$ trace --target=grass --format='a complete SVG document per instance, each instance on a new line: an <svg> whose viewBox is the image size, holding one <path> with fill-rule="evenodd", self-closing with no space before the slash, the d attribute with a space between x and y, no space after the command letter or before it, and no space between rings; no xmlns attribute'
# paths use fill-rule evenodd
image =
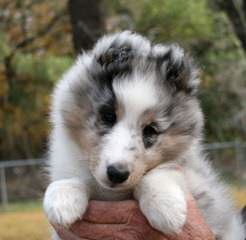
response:
<svg viewBox="0 0 246 240"><path fill-rule="evenodd" d="M49 229L48 224L42 212L35 210L37 211L23 212L17 212L1 213L0 218L0 239L3 240L48 240L49 238Z"/></svg>
<svg viewBox="0 0 246 240"><path fill-rule="evenodd" d="M231 188L232 195L235 201L236 205L239 209L242 209L245 205L246 207L246 187L235 187Z"/></svg>
<svg viewBox="0 0 246 240"><path fill-rule="evenodd" d="M20 202L11 204L6 208L0 208L0 239L3 240L50 240L49 235L50 229L47 221L42 211L42 206L40 201L33 202ZM241 208L246 205L246 187L239 186L241 187L233 187L232 191L237 207Z"/></svg>
<svg viewBox="0 0 246 240"><path fill-rule="evenodd" d="M0 208L0 239L3 240L49 240L49 234L50 230L49 225L44 214L43 213L40 201L34 201L30 202L23 202L10 204L7 208Z"/></svg>
<svg viewBox="0 0 246 240"><path fill-rule="evenodd" d="M5 208L1 206L0 207L0 213L5 212L28 212L37 210L41 210L42 208L42 204L41 200L38 200L34 201L24 201L14 202L10 204L6 207Z"/></svg>

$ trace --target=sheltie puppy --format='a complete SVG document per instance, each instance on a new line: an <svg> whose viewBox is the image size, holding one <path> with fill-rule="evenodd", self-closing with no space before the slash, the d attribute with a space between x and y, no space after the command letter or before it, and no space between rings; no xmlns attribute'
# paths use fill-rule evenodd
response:
<svg viewBox="0 0 246 240"><path fill-rule="evenodd" d="M198 72L192 61L179 46L175 45L154 44L145 38L129 31L119 33L105 36L100 39L92 50L79 55L77 61L58 83L54 91L51 112L51 120L53 127L50 138L49 161L49 172L51 180L44 197L44 208L50 222L57 223L68 227L78 219L82 217L90 199L105 200L121 200L133 198L137 200L141 210L153 227L166 234L172 234L180 232L186 220L187 212L186 198L188 193L192 194L206 221L218 240L244 240L244 231L241 217L235 210L223 184L218 180L217 175L208 162L202 148L203 116L197 96L199 81Z"/></svg>

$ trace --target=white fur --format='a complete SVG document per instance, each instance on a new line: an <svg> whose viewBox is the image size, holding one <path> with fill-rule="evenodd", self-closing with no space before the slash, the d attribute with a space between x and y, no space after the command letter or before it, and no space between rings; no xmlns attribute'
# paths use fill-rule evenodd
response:
<svg viewBox="0 0 246 240"><path fill-rule="evenodd" d="M173 60L176 61L181 61L181 60L184 56L184 50L177 45L171 45L171 48L173 53L172 57L173 55Z"/></svg>
<svg viewBox="0 0 246 240"><path fill-rule="evenodd" d="M114 128L110 136L105 138L105 142L103 143L104 147L102 151L100 159L101 159L101 163L100 164L105 162L105 166L119 163L123 163L128 165L132 163L134 159L134 158L130 152L129 150L130 148L135 146L135 142L133 140L131 136L132 135L131 131L127 125L123 123L118 126ZM104 167L102 167L102 169L107 169Z"/></svg>
<svg viewBox="0 0 246 240"><path fill-rule="evenodd" d="M133 121L137 119L144 111L148 110L152 107L156 106L159 100L159 93L156 88L153 81L150 80L154 77L148 75L144 76L135 72L129 81L118 81L114 83L113 88L119 102L123 104L126 113L132 115L127 117L129 121Z"/></svg>
<svg viewBox="0 0 246 240"><path fill-rule="evenodd" d="M81 178L83 179L83 182L92 177L87 166L86 161L88 159L85 153L82 153L80 149L74 141L71 141L69 135L66 130L62 126L62 124L57 124L52 133L50 141L52 142L50 152L50 159L53 160L49 162L50 176L52 181L74 177Z"/></svg>
<svg viewBox="0 0 246 240"><path fill-rule="evenodd" d="M162 56L170 50L170 49L169 47L162 44L155 44L157 45L153 46L152 50L152 54L157 57L160 56Z"/></svg>
<svg viewBox="0 0 246 240"><path fill-rule="evenodd" d="M145 175L140 183L135 190L135 196L139 201L140 207L142 211L149 221L152 226L162 232L170 234L177 233L181 232L183 226L186 220L187 207L186 206L186 197L185 190L183 184L182 174L176 170L171 170L163 168L164 169L157 169L153 170Z"/></svg>
<svg viewBox="0 0 246 240"><path fill-rule="evenodd" d="M64 75L57 85L54 91L52 98L51 115L51 119L52 123L56 126L61 125L63 121L61 117L60 111L63 104L68 102L73 101L73 96L71 90L71 85L72 85L79 82L83 85L84 83L85 85L88 80L86 72L88 67L92 64L93 56L88 53L84 53L78 57L75 63Z"/></svg>

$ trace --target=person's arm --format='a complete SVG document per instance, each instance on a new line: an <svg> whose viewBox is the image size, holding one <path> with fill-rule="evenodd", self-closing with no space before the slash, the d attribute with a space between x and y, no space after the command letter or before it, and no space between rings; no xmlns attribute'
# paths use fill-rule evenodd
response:
<svg viewBox="0 0 246 240"><path fill-rule="evenodd" d="M136 201L109 202L93 201L90 202L88 209L83 218L84 219L77 222L68 230L58 226L53 226L62 240L81 240L85 239L90 240L116 239L125 240L196 240L215 240L208 226L205 222L196 206L195 202L191 197L188 201L188 213L187 220L182 232L176 236L165 236L161 233L151 227L141 212Z"/></svg>

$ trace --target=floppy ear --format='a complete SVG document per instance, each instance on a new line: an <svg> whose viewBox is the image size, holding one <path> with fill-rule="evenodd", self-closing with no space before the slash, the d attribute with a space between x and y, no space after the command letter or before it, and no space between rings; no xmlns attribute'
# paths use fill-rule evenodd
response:
<svg viewBox="0 0 246 240"><path fill-rule="evenodd" d="M198 70L194 65L191 59L186 55L184 53L183 49L176 45L172 45L168 47L163 55L159 55L157 61L157 66L161 74L161 78L165 81L169 83L169 84L176 92L183 91L188 94L193 95L197 92L199 83Z"/></svg>

